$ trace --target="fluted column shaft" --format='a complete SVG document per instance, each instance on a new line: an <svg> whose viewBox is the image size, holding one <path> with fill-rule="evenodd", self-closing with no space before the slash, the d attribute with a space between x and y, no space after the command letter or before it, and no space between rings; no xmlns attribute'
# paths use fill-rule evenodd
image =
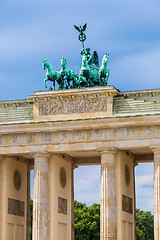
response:
<svg viewBox="0 0 160 240"><path fill-rule="evenodd" d="M26 236L27 240L30 240L30 169L31 171L29 164L27 167L27 221L26 232Z"/></svg>
<svg viewBox="0 0 160 240"><path fill-rule="evenodd" d="M158 149L154 151L154 240L160 240L160 149Z"/></svg>
<svg viewBox="0 0 160 240"><path fill-rule="evenodd" d="M72 197L71 202L71 240L72 240L76 239L74 237L74 167L72 163L71 170L71 176L72 180L71 178L72 183L70 184L72 184L71 189L72 193L71 191L71 199Z"/></svg>
<svg viewBox="0 0 160 240"><path fill-rule="evenodd" d="M34 189L33 210L33 240L48 240L49 238L49 234L48 230L49 228L48 224L49 218L48 220L49 204L48 183L48 161L49 155L43 154L38 154L34 156Z"/></svg>
<svg viewBox="0 0 160 240"><path fill-rule="evenodd" d="M116 175L115 168L116 152L114 151L107 151L107 152L101 154L101 204L100 215L101 213L100 220L100 240L117 240L117 221L116 200Z"/></svg>

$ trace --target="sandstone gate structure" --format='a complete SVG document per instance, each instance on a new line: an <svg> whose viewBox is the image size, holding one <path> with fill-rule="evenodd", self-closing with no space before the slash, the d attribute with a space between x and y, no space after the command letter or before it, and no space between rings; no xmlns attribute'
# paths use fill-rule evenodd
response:
<svg viewBox="0 0 160 240"><path fill-rule="evenodd" d="M33 239L38 240L74 240L74 193L73 172L75 167L80 165L101 164L101 224L100 229L101 240L135 240L135 198L134 169L138 162L154 162L154 240L160 239L160 193L159 189L160 183L160 89L122 92L111 86L89 88L36 92L26 100L0 102L0 220L0 240L30 240L29 218L30 192L30 170L34 169Z"/></svg>

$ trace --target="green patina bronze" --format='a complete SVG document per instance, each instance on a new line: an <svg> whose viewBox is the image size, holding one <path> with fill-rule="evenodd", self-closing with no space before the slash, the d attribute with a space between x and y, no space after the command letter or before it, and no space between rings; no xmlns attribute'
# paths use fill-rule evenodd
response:
<svg viewBox="0 0 160 240"><path fill-rule="evenodd" d="M82 27L78 27L74 25L74 26L79 32L80 33L78 38L82 43L83 48L82 49L81 53L82 57L82 65L80 69L79 74L76 74L74 71L67 68L67 62L65 58L61 58L61 70L59 71L55 71L52 66L50 62L47 60L43 61L43 69L47 70L46 75L47 78L44 80L45 84L45 88L47 88L46 82L48 81L52 81L53 83L53 88L55 91L55 85L56 81L58 85L58 89L66 89L79 88L86 87L103 86L107 86L110 73L110 71L107 66L109 54L105 54L102 60L102 63L100 68L99 65L99 61L97 51L93 51L92 55L90 52L90 48L84 48L84 41L86 40L86 36L84 33L85 29L86 31L87 24L87 23Z"/></svg>

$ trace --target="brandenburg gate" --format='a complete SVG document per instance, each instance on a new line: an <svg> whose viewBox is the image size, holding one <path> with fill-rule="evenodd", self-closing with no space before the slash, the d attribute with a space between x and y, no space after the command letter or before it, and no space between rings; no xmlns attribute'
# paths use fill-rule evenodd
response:
<svg viewBox="0 0 160 240"><path fill-rule="evenodd" d="M0 102L0 152L1 156L0 167L0 176L1 180L0 191L0 240L7 240L29 240L30 225L29 220L30 188L30 170L34 168L34 193L33 216L33 240L49 240L53 239L64 240L74 239L74 226L73 203L74 199L73 188L73 171L77 165L101 164L101 240L108 239L128 240L135 239L135 200L134 169L137 163L154 161L154 214L155 240L160 239L160 220L159 216L160 202L160 193L159 189L160 181L160 90L146 90L127 92L120 92L112 86L89 88L36 92L26 100Z"/></svg>
<svg viewBox="0 0 160 240"><path fill-rule="evenodd" d="M43 66L47 71L45 83L49 80L53 81L53 86L59 85L59 90L40 91L36 92L25 100L4 101L0 102L0 230L0 240L30 240L30 171L34 169L33 225L33 240L74 240L74 183L73 178L75 166L101 164L100 236L101 240L136 240L135 221L135 180L134 169L138 163L149 162L154 162L154 240L160 240L160 89L122 92L111 86L107 86L108 79L110 71L107 67L108 53L103 57L102 65L99 69L98 57L97 53L90 54L90 49L82 48L82 65L79 75L68 69L66 60L61 58L61 71L56 73L48 61L43 61ZM84 33L86 25L79 28L75 26L80 33L80 41L84 44L85 37Z"/></svg>

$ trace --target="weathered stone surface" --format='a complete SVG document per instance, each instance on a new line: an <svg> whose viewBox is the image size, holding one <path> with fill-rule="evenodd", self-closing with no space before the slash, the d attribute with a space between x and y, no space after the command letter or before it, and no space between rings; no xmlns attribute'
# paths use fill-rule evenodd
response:
<svg viewBox="0 0 160 240"><path fill-rule="evenodd" d="M68 233L72 228L72 239L74 238L73 215L71 220L70 212L71 207L70 200L70 190L66 190L70 181L70 176L67 169L67 181L66 186L62 188L59 180L59 171L65 162L54 170L54 163L52 167L53 174L52 181L55 179L58 184L52 193L52 186L50 186L51 194L50 198L54 201L54 210L50 203L51 215L49 217L48 162L48 156L38 154L48 152L56 156L62 155L63 162L68 154L71 159L66 161L74 162L74 157L78 159L79 163L83 157L83 163L93 156L93 163L98 164L102 150L115 148L119 150L133 151L133 157L136 150L143 154L151 153L150 149L156 146L160 146L160 90L148 91L141 93L136 91L125 93L120 93L112 86L105 87L56 91L36 92L29 100L19 101L0 102L0 129L0 152L2 156L23 156L30 159L36 152L35 161L34 214L34 224L33 228L34 240L46 240L50 237L56 239L56 231L53 222L55 214L58 222L63 223L62 218L65 218L64 230ZM101 200L101 240L118 239L117 230L118 226L122 226L126 229L130 227L130 233L133 229L133 214L129 214L133 211L130 197L134 200L133 194L127 195L129 191L125 190L132 185L133 178L129 181L128 175L125 176L125 166L129 162L125 162L121 172L124 175L121 180L125 192L117 193L115 179L117 166L115 170L115 153L111 151L102 153ZM160 220L159 197L160 160L158 150L155 155L155 239L159 239ZM116 197L118 194L120 205L118 215L116 208ZM127 239L129 230L125 230ZM133 171L130 167L130 177ZM120 218L124 224L119 224ZM153 160L153 153L151 159L146 158L144 159ZM119 234L123 236L123 232ZM57 195L54 194L56 190Z"/></svg>
<svg viewBox="0 0 160 240"><path fill-rule="evenodd" d="M160 240L160 149L156 149L152 150L154 151L154 239L156 240Z"/></svg>
<svg viewBox="0 0 160 240"><path fill-rule="evenodd" d="M34 196L33 201L34 199L33 208L33 239L36 240L48 240L49 238L49 229L48 231L49 225L49 215L48 217L49 211L49 203L48 182L48 161L49 155L43 154L36 154L34 157L34 162L35 160L34 167Z"/></svg>
<svg viewBox="0 0 160 240"><path fill-rule="evenodd" d="M108 240L112 239L113 240L117 240L117 221L116 200L116 185L115 164L115 158L116 152L114 151L109 151L105 153L102 153L101 158L101 206L100 204L101 209L100 214L101 214L100 219L100 239L103 240Z"/></svg>
<svg viewBox="0 0 160 240"><path fill-rule="evenodd" d="M133 203L132 198L127 197L129 196L122 195L122 211L132 214L133 212Z"/></svg>
<svg viewBox="0 0 160 240"><path fill-rule="evenodd" d="M67 199L66 199L59 197L58 198L58 213L64 214L67 215Z"/></svg>
<svg viewBox="0 0 160 240"><path fill-rule="evenodd" d="M39 105L39 115L42 116L46 115L65 114L79 113L88 112L107 111L107 98L102 98L98 99L94 98L89 98L91 99L81 99L64 101L40 102Z"/></svg>
<svg viewBox="0 0 160 240"><path fill-rule="evenodd" d="M8 198L8 214L18 216L24 217L24 202L17 200Z"/></svg>

